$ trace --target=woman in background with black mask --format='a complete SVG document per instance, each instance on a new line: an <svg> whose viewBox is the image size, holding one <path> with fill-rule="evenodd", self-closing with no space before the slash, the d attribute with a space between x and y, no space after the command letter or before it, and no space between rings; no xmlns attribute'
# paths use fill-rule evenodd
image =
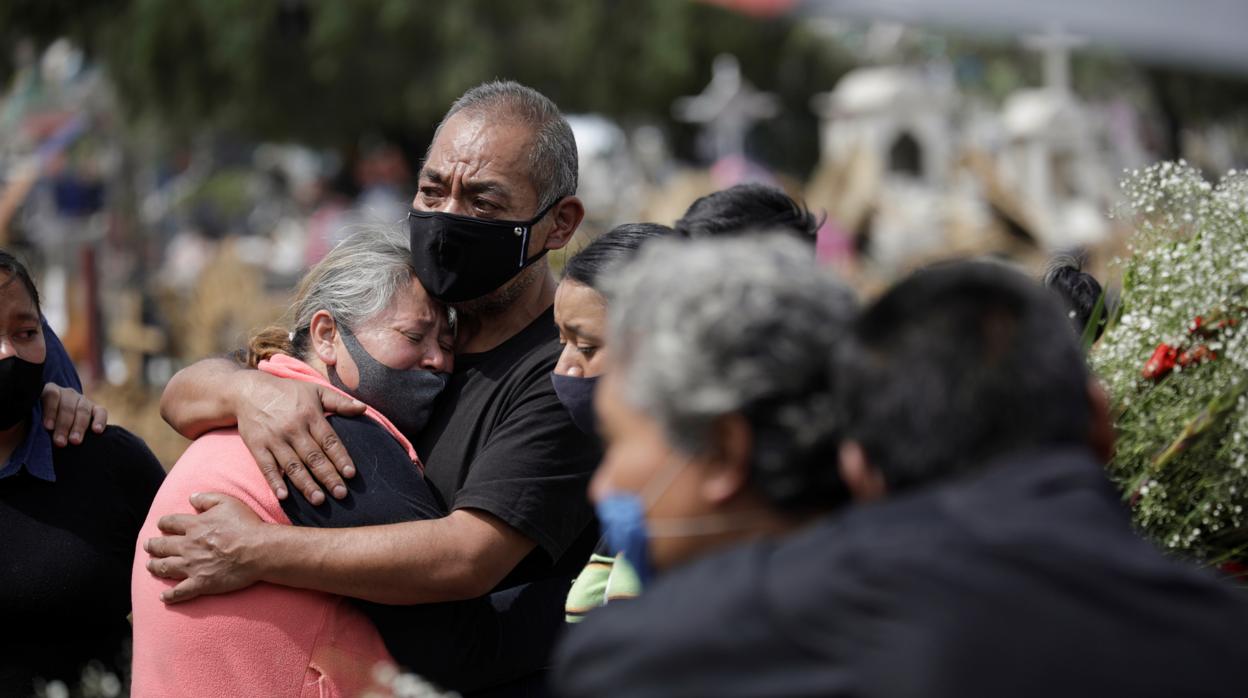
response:
<svg viewBox="0 0 1248 698"><path fill-rule="evenodd" d="M592 401L593 389L605 360L605 335L607 300L599 284L604 273L632 259L646 241L676 233L667 226L651 223L631 223L620 225L599 237L567 261L561 281L556 290L554 312L563 350L552 377L558 397L569 410L574 421L583 431L594 434Z"/></svg>
<svg viewBox="0 0 1248 698"><path fill-rule="evenodd" d="M0 695L25 696L37 692L36 681L59 681L77 687L89 661L118 676L125 676L130 632L126 617L130 609L129 572L139 528L165 472L142 441L117 426L85 431L79 443L53 449L52 436L34 416L43 385L43 371L48 353L37 289L24 265L0 249L0 528L4 537L4 565L0 565L0 622L5 630L0 641Z"/></svg>
<svg viewBox="0 0 1248 698"><path fill-rule="evenodd" d="M675 234L670 227L651 223L633 223L620 225L596 239L568 261L555 295L554 312L563 349L552 378L557 395L567 408L577 426L588 433L596 433L593 405L594 390L606 359L605 331L607 318L607 300L600 285L605 273L631 260L645 242ZM578 622L586 611L610 601L637 596L641 585L627 562L617 561L612 551L600 544L582 573L578 576L568 597L565 614L568 622Z"/></svg>

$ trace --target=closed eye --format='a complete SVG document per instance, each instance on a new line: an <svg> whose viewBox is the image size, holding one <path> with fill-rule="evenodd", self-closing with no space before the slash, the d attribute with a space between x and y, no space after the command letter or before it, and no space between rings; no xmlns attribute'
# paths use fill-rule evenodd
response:
<svg viewBox="0 0 1248 698"><path fill-rule="evenodd" d="M426 203L438 200L443 197L443 193L441 187L434 185L425 185L420 187L419 192L421 197Z"/></svg>
<svg viewBox="0 0 1248 698"><path fill-rule="evenodd" d="M478 210L485 211L495 211L499 210L500 206L494 202L485 199L479 198L474 201L474 205Z"/></svg>

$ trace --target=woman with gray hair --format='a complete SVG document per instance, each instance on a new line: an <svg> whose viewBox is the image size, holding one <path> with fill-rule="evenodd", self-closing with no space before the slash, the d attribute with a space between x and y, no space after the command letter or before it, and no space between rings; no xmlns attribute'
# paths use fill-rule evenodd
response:
<svg viewBox="0 0 1248 698"><path fill-rule="evenodd" d="M783 236L761 236L699 241L658 240L646 246L636 260L608 282L610 355L595 400L607 451L590 487L607 542L636 568L643 585L654 570L665 571L713 549L745 538L787 531L846 498L835 468L841 421L837 408L832 354L846 332L856 306L849 290L812 261L808 246Z"/></svg>
<svg viewBox="0 0 1248 698"><path fill-rule="evenodd" d="M358 231L334 249L305 276L290 307L287 324L263 331L250 342L248 364L270 374L315 384L359 400L365 407L364 417L331 416L331 423L358 467L346 498L313 505L302 497L277 498L235 428L214 431L197 438L178 461L156 496L138 540L158 536L157 522L162 516L211 508L220 492L240 498L268 523L342 527L441 517L446 513L422 476L420 461L408 439L420 431L452 368L453 330L446 309L428 296L413 274L407 236L388 229ZM318 695L358 695L368 688L375 664L391 659L374 624L355 606L339 596L263 583L228 594L202 597L182 607L162 604L176 582L154 577L147 569L164 563L139 552L132 573L134 640L133 696L305 695L313 686Z"/></svg>

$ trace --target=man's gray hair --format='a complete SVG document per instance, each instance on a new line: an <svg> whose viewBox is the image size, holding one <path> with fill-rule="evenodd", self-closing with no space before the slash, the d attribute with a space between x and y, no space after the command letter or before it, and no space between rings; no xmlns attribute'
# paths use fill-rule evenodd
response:
<svg viewBox="0 0 1248 698"><path fill-rule="evenodd" d="M435 141L443 125L454 115L461 112L472 115L499 117L526 124L532 128L534 135L529 154L529 167L531 180L538 194L538 212L563 197L576 194L578 182L578 152L572 129L553 101L534 89L513 81L496 80L479 85L469 90L454 102L441 121L434 136Z"/></svg>
<svg viewBox="0 0 1248 698"><path fill-rule="evenodd" d="M647 244L634 261L607 278L611 370L622 377L623 399L658 420L673 446L692 455L708 447L713 423L722 416L741 412L755 429L756 445L764 422L774 442L799 451L837 440L842 423L834 390L835 352L849 333L856 303L849 289L815 263L810 246L787 235L769 234L702 240L658 239Z"/></svg>

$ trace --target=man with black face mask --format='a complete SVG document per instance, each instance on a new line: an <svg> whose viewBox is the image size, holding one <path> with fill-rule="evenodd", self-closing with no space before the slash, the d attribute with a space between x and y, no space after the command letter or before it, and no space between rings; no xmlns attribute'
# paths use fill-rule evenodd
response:
<svg viewBox="0 0 1248 698"><path fill-rule="evenodd" d="M470 90L451 107L430 145L409 219L415 273L428 292L457 310L460 330L455 371L425 429L413 438L430 484L453 513L442 519L359 529L309 530L261 525L242 503L224 498L198 517L171 517L161 525L167 536L147 543L161 575L182 580L167 600L180 602L205 593L221 593L262 581L315 589L382 603L413 604L462 600L496 592L510 613L531 613L530 617L489 629L458 626L453 614L437 615L435 627L413 629L440 642L436 648L415 638L416 652L390 647L399 660L460 690L478 689L473 676L438 676L438 652L475 652L492 664L515 662L515 674L542 665L562 618L562 596L594 544L592 514L584 493L600 452L593 439L576 429L549 382L560 350L551 309L556 285L543 255L567 244L585 213L576 196L577 151L569 126L549 99L517 83L496 81ZM322 415L325 411L352 412L350 403L308 385L283 381L218 360L206 360L178 374L164 393L161 410L171 425L189 437L234 422L280 498L292 484L314 503L324 499L313 477L338 497L346 493L340 475L350 476L353 467Z"/></svg>

